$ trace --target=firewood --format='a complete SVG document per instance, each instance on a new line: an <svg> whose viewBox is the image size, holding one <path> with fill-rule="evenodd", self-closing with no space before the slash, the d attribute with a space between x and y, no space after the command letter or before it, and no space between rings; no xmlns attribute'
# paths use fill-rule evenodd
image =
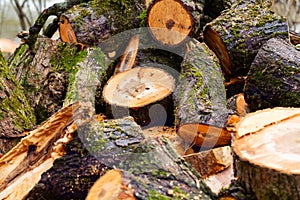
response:
<svg viewBox="0 0 300 200"><path fill-rule="evenodd" d="M103 90L103 94L104 100L112 106L112 114L116 115L117 113L121 113L122 109L125 110L125 114L128 114L128 110L130 109L130 113L135 119L139 124L144 126L151 123L151 106L155 103L161 105L167 111L166 115L172 116L169 106L172 110L171 94L174 88L175 82L174 78L164 70L158 68L148 67L137 67L132 69L114 76L108 81ZM119 108L115 108L116 105Z"/></svg>
<svg viewBox="0 0 300 200"><path fill-rule="evenodd" d="M296 32L289 31L290 41L291 43L295 45L300 44L300 34L294 33Z"/></svg>
<svg viewBox="0 0 300 200"><path fill-rule="evenodd" d="M180 44L186 40L189 36L196 35L198 36L200 32L200 20L202 16L203 12L204 3L188 0L189 1L173 0L154 0L150 5L148 9L147 16L147 24L149 28L151 33L155 39L161 43L172 47Z"/></svg>
<svg viewBox="0 0 300 200"><path fill-rule="evenodd" d="M258 199L296 199L300 196L299 189L299 168L300 164L299 159L299 145L298 141L300 130L299 122L300 122L300 108L276 108L258 111L247 115L240 122L237 127L237 134L233 146L233 150L235 157L235 172L238 183L246 189L247 193L252 193L253 198Z"/></svg>
<svg viewBox="0 0 300 200"><path fill-rule="evenodd" d="M272 1L270 0L263 1L255 0L248 0L246 1L239 1L239 3L235 4L206 26L204 32L204 41L216 54L220 61L224 75L228 78L247 75L249 68L259 49L268 39L275 37L280 37L284 39L288 39L288 27L284 18L276 15L271 10Z"/></svg>
<svg viewBox="0 0 300 200"><path fill-rule="evenodd" d="M82 113L77 112L80 107L80 103L75 103L61 110L54 115L47 121L36 129L29 132L29 135L24 138L12 149L0 159L0 168L1 172L0 179L0 199L23 199L40 179L42 173L48 170L53 164L54 160L64 155L65 151L63 145L72 139L72 135L76 129L74 122Z"/></svg>
<svg viewBox="0 0 300 200"><path fill-rule="evenodd" d="M231 150L229 146L225 146L223 147L215 148L210 150L204 151L183 156L184 159L189 163L200 173L201 177L206 178L212 175L222 171L230 166L233 162L233 160L231 154Z"/></svg>
<svg viewBox="0 0 300 200"><path fill-rule="evenodd" d="M122 172L119 170L115 169L115 170L108 171L105 175L98 179L89 191L88 195L85 200L109 200L113 199L120 200L135 200L132 189L130 190L125 184L125 180L124 180Z"/></svg>
<svg viewBox="0 0 300 200"><path fill-rule="evenodd" d="M250 112L249 105L246 103L243 92L239 94L235 95L229 99L227 101L227 107L234 111L235 114L241 117L243 117Z"/></svg>
<svg viewBox="0 0 300 200"><path fill-rule="evenodd" d="M196 41L192 41L188 43L189 45L189 49L186 54L182 63L182 67L178 85L174 91L174 95L176 110L176 126L178 126L178 134L190 144L195 144L199 146L203 146L209 147L226 145L230 144L231 134L225 128L227 121L231 113L231 111L226 108L225 88L223 84L221 70L217 62L214 58L212 53L205 44Z"/></svg>
<svg viewBox="0 0 300 200"><path fill-rule="evenodd" d="M300 90L299 86L300 82L299 76L300 64L300 51L296 50L294 46L284 40L272 38L268 41L259 51L255 59L252 64L244 87L245 99L249 106L251 111L255 111L261 109L279 106L290 107L300 107Z"/></svg>
<svg viewBox="0 0 300 200"><path fill-rule="evenodd" d="M115 75L118 73L126 71L131 69L133 66L136 59L137 52L139 44L139 37L140 36L136 35L132 37L127 46L125 50L120 59L120 61L116 67L115 66L115 70L114 75Z"/></svg>
<svg viewBox="0 0 300 200"><path fill-rule="evenodd" d="M127 117L122 119L108 120L98 123L93 122L87 125L82 133L83 142L92 141L86 147L99 161L109 166L113 166L123 171L127 174L129 180L126 184L130 184L137 199L150 199L156 197L164 197L184 199L192 199L197 197L201 199L209 199L215 197L202 182L196 172L190 168L178 155L167 138L161 137L154 138L150 137L145 140L141 128L134 121L132 117ZM150 182L152 184L146 184Z"/></svg>

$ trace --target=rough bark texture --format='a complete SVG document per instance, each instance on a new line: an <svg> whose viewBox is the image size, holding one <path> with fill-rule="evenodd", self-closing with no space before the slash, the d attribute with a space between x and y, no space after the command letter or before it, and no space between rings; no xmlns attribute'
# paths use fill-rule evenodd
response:
<svg viewBox="0 0 300 200"><path fill-rule="evenodd" d="M176 125L180 125L190 123L201 123L223 128L225 125L230 112L226 108L225 88L223 82L221 70L218 63L215 59L213 54L204 43L200 43L194 40L189 43L187 53L185 56L181 66L181 72L178 83L174 92L174 96L176 109L175 113L177 118Z"/></svg>
<svg viewBox="0 0 300 200"><path fill-rule="evenodd" d="M239 3L234 5L228 10L222 13L221 15L206 26L204 32L204 42L215 52L219 59L224 73L227 79L229 77L242 76L247 74L251 64L255 57L260 47L269 39L275 37L280 37L284 39L288 39L288 27L284 18L276 15L271 11L271 7L272 1L246 0L248 1L239 1Z"/></svg>
<svg viewBox="0 0 300 200"><path fill-rule="evenodd" d="M30 50L26 44L22 45L15 53L12 59L9 60L9 67L23 87L24 88L24 92L28 100L30 105L34 110L38 123L42 122L62 107L69 83L74 80L74 75L77 71L77 63L85 59L87 51L80 51L74 44L63 43L47 38L38 38L34 49Z"/></svg>
<svg viewBox="0 0 300 200"><path fill-rule="evenodd" d="M0 113L0 145L1 143L0 152L7 152L10 148L14 146L13 138L18 138L26 135L22 132L32 129L36 120L33 111L28 102L19 83L11 73L7 64L0 51L0 95L1 99L0 102L1 106Z"/></svg>
<svg viewBox="0 0 300 200"><path fill-rule="evenodd" d="M253 111L260 109L279 106L290 107L300 107L300 90L299 86L300 82L300 52L292 45L287 42L280 39L271 39L261 48L251 66L246 83L244 88L245 98L251 109Z"/></svg>
<svg viewBox="0 0 300 200"><path fill-rule="evenodd" d="M160 138L144 140L140 127L134 122L132 118L125 118L114 120L105 120L101 122L93 121L77 131L79 138L76 138L67 145L67 154L55 162L53 168L44 174L41 180L32 191L27 199L41 199L50 197L54 199L84 199L88 190L96 180L108 168L104 168L103 164L109 167L115 167L123 170L129 178L131 187L134 189L134 194L137 199L159 199L163 198L170 199L176 198L185 199L214 199L215 197L199 178L196 173L189 168L183 160L179 159L178 155L170 145L167 139Z"/></svg>
<svg viewBox="0 0 300 200"><path fill-rule="evenodd" d="M109 168L107 167L89 153L84 147L79 138L75 135L72 141L66 145L66 155L61 158L57 159L54 163L52 168L43 174L38 184L34 187L26 198L26 199L30 200L55 199L72 199L76 200L85 199L89 189L98 178L106 172Z"/></svg>
<svg viewBox="0 0 300 200"><path fill-rule="evenodd" d="M90 46L97 46L111 35L114 35L123 31L133 29L139 27L144 14L142 13L146 8L146 4L144 0L123 0L119 1L109 0L93 0L85 4L76 5L71 9L63 13L68 17L72 26L77 37L78 42Z"/></svg>

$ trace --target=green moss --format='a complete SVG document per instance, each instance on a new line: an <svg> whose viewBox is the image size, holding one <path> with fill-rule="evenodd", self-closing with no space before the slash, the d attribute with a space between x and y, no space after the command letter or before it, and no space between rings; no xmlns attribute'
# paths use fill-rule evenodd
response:
<svg viewBox="0 0 300 200"><path fill-rule="evenodd" d="M136 17L140 15L145 8L145 1L141 0L135 1L137 0L94 0L90 2L91 6L92 9L96 11L97 16L103 15L108 19L110 23L114 28L114 32L118 33L135 28L138 28L140 24L140 19Z"/></svg>
<svg viewBox="0 0 300 200"><path fill-rule="evenodd" d="M55 53L52 54L51 60L50 62L53 66L53 70L56 71L64 71L68 73L69 75L69 80L68 78L69 84L73 82L75 78L75 74L78 72L77 64L85 59L87 55L87 51L86 50L80 51L77 47L72 44L66 43L61 43L58 47Z"/></svg>
<svg viewBox="0 0 300 200"><path fill-rule="evenodd" d="M137 18L140 20L140 27L146 27L147 26L146 21L147 13L147 9L143 10Z"/></svg>
<svg viewBox="0 0 300 200"><path fill-rule="evenodd" d="M3 81L0 83L0 87L3 92L7 93L7 95L3 100L2 98L1 107L2 111L6 112L12 120L15 126L20 132L27 129L31 129L35 122L35 118L32 109L28 103L20 85L15 78L10 72L8 66L0 51L0 77ZM5 85L2 85L4 81ZM4 114L2 112L2 117Z"/></svg>

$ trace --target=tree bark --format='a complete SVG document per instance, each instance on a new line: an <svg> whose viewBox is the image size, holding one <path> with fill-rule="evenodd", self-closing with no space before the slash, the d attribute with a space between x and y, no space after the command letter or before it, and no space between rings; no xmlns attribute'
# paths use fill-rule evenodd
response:
<svg viewBox="0 0 300 200"><path fill-rule="evenodd" d="M0 146L0 152L6 152L15 145L14 138L19 139L25 135L24 132L33 128L36 120L33 111L28 102L19 83L15 78L10 72L7 64L3 57L0 51L0 94L1 98L0 102L1 106L0 113Z"/></svg>
<svg viewBox="0 0 300 200"><path fill-rule="evenodd" d="M127 187L130 183L134 196L138 199L147 199L157 197L173 199L170 191L174 191L174 195L179 192L183 199L189 199L197 197L201 199L214 199L215 197L201 180L197 174L187 166L185 162L181 160L170 144L167 139L160 138L156 139L149 138L145 141L140 128L130 117L126 118L113 120L105 120L101 122L94 120L77 130L79 138L75 138L71 143L67 144L67 153L64 157L57 159L52 168L47 172L43 174L41 180L32 191L27 199L40 199L52 197L58 199L68 198L77 199L84 199L88 190L98 177L109 168L104 168L103 164L109 167L114 167L123 171L128 178ZM84 150L85 145L88 151Z"/></svg>
<svg viewBox="0 0 300 200"><path fill-rule="evenodd" d="M14 54L13 58L9 60L9 67L23 87L24 88L24 92L28 100L31 107L32 107L37 118L37 124L45 120L61 108L68 88L68 84L74 80L74 74L78 71L76 64L85 59L88 51L81 51L73 44L63 43L47 38L41 38L43 37L37 39L34 49L31 50L26 44L22 45Z"/></svg>
<svg viewBox="0 0 300 200"><path fill-rule="evenodd" d="M187 139L191 144L195 141L197 145L201 146L207 133L207 146L213 145L225 145L230 143L230 133L226 131L225 127L231 111L226 108L225 88L223 84L221 69L220 68L212 53L205 44L195 40L188 43L188 49L181 66L182 68L178 83L174 92L176 121L176 126L178 126L178 132L180 136ZM212 128L209 130L210 125Z"/></svg>
<svg viewBox="0 0 300 200"><path fill-rule="evenodd" d="M279 106L288 107L300 107L300 102L299 98L300 94L300 90L299 86L300 82L299 78L300 76L299 69L300 71L300 53L294 46L283 40L274 38L269 40L259 51L255 59L252 64L244 87L245 99L249 105L251 110L253 111L266 108Z"/></svg>
<svg viewBox="0 0 300 200"><path fill-rule="evenodd" d="M272 1L246 0L248 1L241 1L222 13L221 15L206 26L204 32L204 41L216 54L220 61L221 66L226 78L230 78L234 77L247 75L249 68L259 49L268 39L275 37L279 37L284 39L288 39L288 27L284 18L276 15L271 11L271 7Z"/></svg>
<svg viewBox="0 0 300 200"><path fill-rule="evenodd" d="M300 178L299 173L299 143L297 143L297 136L300 131L299 127L300 117L300 109L296 108L275 108L260 111L247 115L238 125L236 138L233 144L233 149L235 157L235 173L239 184L244 187L247 193L252 193L252 197L256 199L296 199L300 198L299 187Z"/></svg>

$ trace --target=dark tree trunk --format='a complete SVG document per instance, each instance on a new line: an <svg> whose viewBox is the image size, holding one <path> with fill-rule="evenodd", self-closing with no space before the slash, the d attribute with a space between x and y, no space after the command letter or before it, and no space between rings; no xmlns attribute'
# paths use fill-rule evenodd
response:
<svg viewBox="0 0 300 200"><path fill-rule="evenodd" d="M221 15L206 26L204 32L204 42L215 52L219 59L224 73L227 79L228 78L247 75L249 69L252 61L253 61L260 47L269 39L275 37L280 37L284 39L288 39L288 27L285 19L274 14L271 10L272 1L246 0L248 1L241 1L222 13Z"/></svg>
<svg viewBox="0 0 300 200"><path fill-rule="evenodd" d="M299 86L300 82L300 52L291 44L283 40L274 38L270 40L260 49L251 66L245 85L244 90L246 102L249 104L251 110L254 111L260 109L279 106L288 107L300 107L300 90Z"/></svg>

